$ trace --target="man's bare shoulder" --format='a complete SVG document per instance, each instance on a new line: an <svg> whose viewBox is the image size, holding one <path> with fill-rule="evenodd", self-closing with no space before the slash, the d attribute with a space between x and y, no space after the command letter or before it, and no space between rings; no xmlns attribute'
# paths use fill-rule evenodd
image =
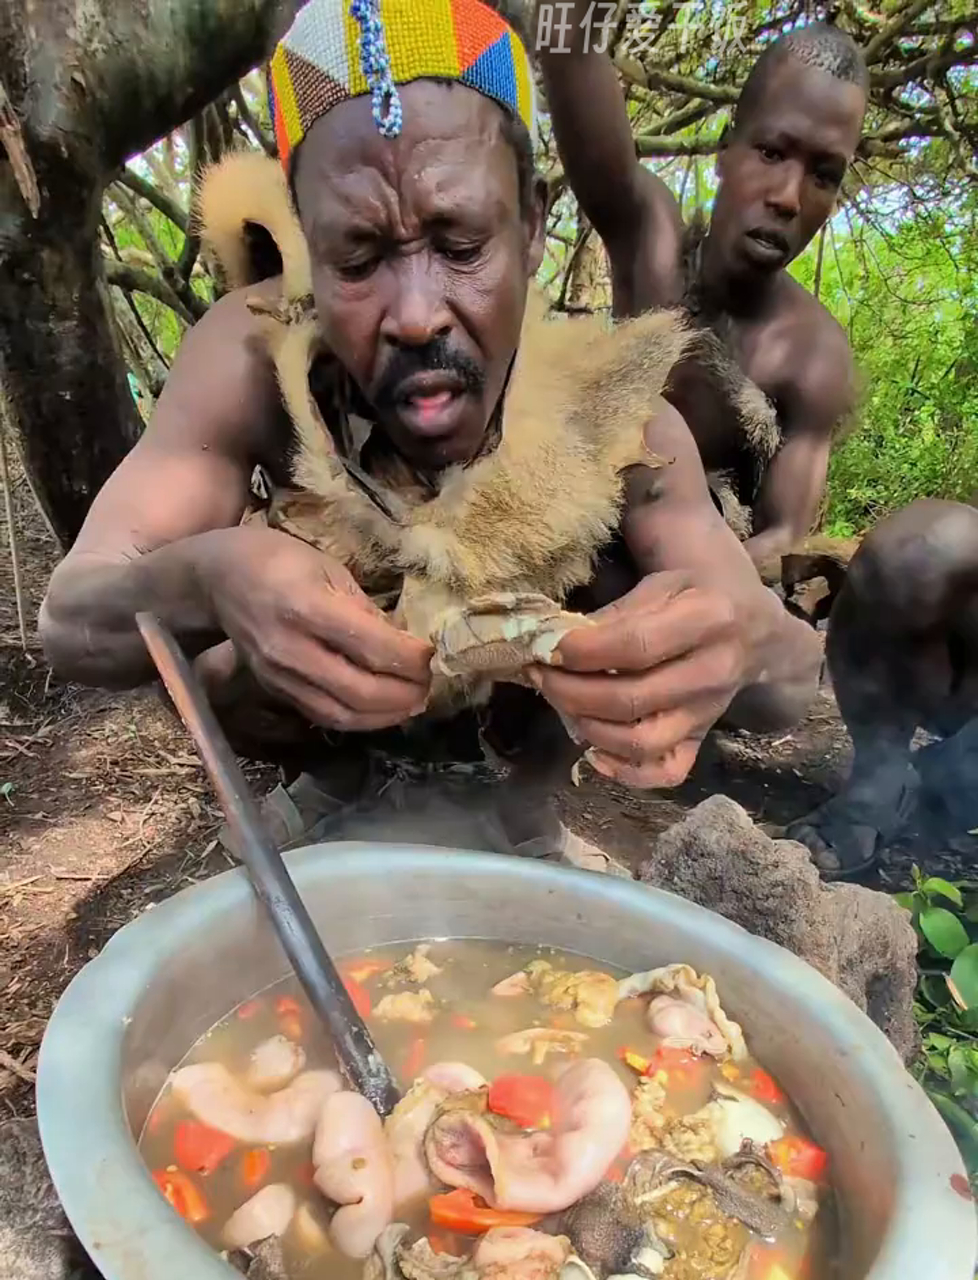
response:
<svg viewBox="0 0 978 1280"><path fill-rule="evenodd" d="M800 418L809 419L808 409L813 410L810 421L824 421L844 415L852 406L855 394L855 373L853 356L846 332L824 305L794 279L785 276L784 301L776 326L781 359L782 397L794 402Z"/></svg>
<svg viewBox="0 0 978 1280"><path fill-rule="evenodd" d="M785 333L794 354L804 358L806 354L814 354L821 358L827 357L845 362L846 368L852 365L852 355L846 331L824 305L807 289L790 276L784 275L784 315L787 322Z"/></svg>
<svg viewBox="0 0 978 1280"><path fill-rule="evenodd" d="M230 292L218 300L183 340L148 430L160 445L196 442L202 447L216 447L227 453L266 460L281 451L286 420L279 396L274 366L262 333L269 320L254 314L247 304L251 297L272 299L280 295L280 281L270 280Z"/></svg>

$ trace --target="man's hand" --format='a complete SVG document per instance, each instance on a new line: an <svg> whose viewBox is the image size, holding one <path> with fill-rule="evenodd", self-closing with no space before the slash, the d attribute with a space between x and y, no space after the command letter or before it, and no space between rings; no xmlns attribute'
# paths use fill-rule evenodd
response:
<svg viewBox="0 0 978 1280"><path fill-rule="evenodd" d="M731 599L715 589L695 586L692 576L677 570L648 575L622 599L592 615L595 625L574 629L558 644L559 667L535 666L530 678L546 699L572 724L578 737L592 748L587 756L599 773L631 786L646 788L677 786L687 777L704 736L726 709L744 683L747 665L746 648Z"/></svg>
<svg viewBox="0 0 978 1280"><path fill-rule="evenodd" d="M401 724L423 710L429 691L432 647L393 626L360 589L345 567L291 536L267 529L241 527L209 535L197 568L219 624L231 642L238 659L243 659L264 688L294 706L316 724L345 731L367 731Z"/></svg>

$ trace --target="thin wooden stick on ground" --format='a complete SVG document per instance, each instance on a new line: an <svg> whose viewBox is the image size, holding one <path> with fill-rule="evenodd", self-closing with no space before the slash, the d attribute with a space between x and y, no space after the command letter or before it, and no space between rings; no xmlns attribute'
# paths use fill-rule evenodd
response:
<svg viewBox="0 0 978 1280"><path fill-rule="evenodd" d="M7 1052L0 1050L0 1068L8 1071L23 1081L32 1084L36 1083L36 1074L31 1070L25 1067Z"/></svg>
<svg viewBox="0 0 978 1280"><path fill-rule="evenodd" d="M0 485L2 485L16 605L20 637L23 650L27 653L28 647L23 590L17 541L17 533L14 521L11 486L7 462L5 420L0 403Z"/></svg>

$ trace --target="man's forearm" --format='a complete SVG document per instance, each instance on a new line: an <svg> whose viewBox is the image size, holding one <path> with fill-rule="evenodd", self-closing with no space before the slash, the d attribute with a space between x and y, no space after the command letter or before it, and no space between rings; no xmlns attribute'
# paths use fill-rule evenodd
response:
<svg viewBox="0 0 978 1280"><path fill-rule="evenodd" d="M738 726L757 732L770 732L790 727L803 716L817 692L823 654L820 638L807 623L788 614L773 593L765 589L763 603L759 596L748 633L748 674L746 683L727 711L725 718Z"/></svg>
<svg viewBox="0 0 978 1280"><path fill-rule="evenodd" d="M61 677L104 688L130 688L149 680L156 673L134 621L136 612L152 611L192 656L223 639L200 568L218 534L208 533L189 538L133 558L113 560L90 553L70 554L55 570L40 612L39 625L45 653L53 669Z"/></svg>
<svg viewBox="0 0 978 1280"><path fill-rule="evenodd" d="M798 539L793 528L787 524L778 524L765 529L744 541L744 548L759 570L770 569L781 556L789 552Z"/></svg>

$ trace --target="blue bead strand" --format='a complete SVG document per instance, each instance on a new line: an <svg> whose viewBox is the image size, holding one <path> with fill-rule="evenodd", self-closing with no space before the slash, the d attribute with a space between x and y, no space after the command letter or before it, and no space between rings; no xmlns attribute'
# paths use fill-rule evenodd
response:
<svg viewBox="0 0 978 1280"><path fill-rule="evenodd" d="M351 0L350 14L361 28L360 47L361 68L371 90L373 117L381 134L389 138L398 137L402 127L402 109L400 99L393 80L383 25L379 12L379 0Z"/></svg>

